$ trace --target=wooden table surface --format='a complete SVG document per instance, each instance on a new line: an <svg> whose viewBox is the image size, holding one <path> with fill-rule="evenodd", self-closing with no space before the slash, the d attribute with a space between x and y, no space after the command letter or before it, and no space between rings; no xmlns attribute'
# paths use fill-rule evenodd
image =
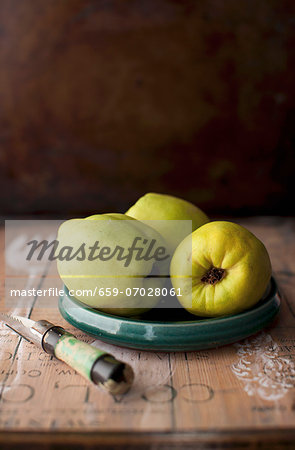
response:
<svg viewBox="0 0 295 450"><path fill-rule="evenodd" d="M32 298L30 305L14 310L35 320L45 318L68 329L84 340L106 349L133 366L136 376L134 386L125 397L112 397L90 384L68 367L17 336L5 326L0 325L0 449L17 448L71 448L169 448L295 448L295 232L295 218L256 217L235 220L254 232L265 244L270 254L274 275L279 285L282 303L279 318L267 329L244 341L217 349L194 352L168 353L138 351L121 348L99 342L75 329L65 322L58 312L55 298L52 307L44 307L38 297ZM40 277L28 276L26 287L44 287L51 282L45 273ZM4 257L1 259L1 307L5 309L4 294Z"/></svg>

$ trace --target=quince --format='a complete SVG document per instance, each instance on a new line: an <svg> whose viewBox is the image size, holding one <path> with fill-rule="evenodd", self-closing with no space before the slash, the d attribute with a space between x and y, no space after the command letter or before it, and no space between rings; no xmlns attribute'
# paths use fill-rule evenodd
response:
<svg viewBox="0 0 295 450"><path fill-rule="evenodd" d="M234 314L249 308L259 301L265 292L271 276L271 265L268 253L262 242L244 227L234 223L223 221L214 221L204 225L185 238L176 249L171 262L170 270L171 280L181 304L191 313L200 316L220 316Z"/></svg>
<svg viewBox="0 0 295 450"><path fill-rule="evenodd" d="M84 219L72 219L64 222L59 229L57 239L59 243L57 265L60 276L72 295L80 301L90 306L112 314L128 316L140 314L154 307L160 297L155 291L156 287L161 289L165 282L165 276L169 276L169 264L165 241L157 231L145 224L123 214L103 214L88 217Z"/></svg>
<svg viewBox="0 0 295 450"><path fill-rule="evenodd" d="M167 249L172 255L175 249L184 237L209 221L207 215L198 207L187 201L173 196L155 193L147 193L136 202L126 213L129 216L146 223L158 231L165 239L167 243Z"/></svg>

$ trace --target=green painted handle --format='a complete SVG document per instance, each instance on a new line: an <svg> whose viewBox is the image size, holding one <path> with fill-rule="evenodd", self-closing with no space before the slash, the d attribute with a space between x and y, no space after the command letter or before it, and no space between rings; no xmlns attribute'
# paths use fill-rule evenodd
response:
<svg viewBox="0 0 295 450"><path fill-rule="evenodd" d="M63 361L87 379L92 381L91 376L91 370L96 360L107 353L103 351L91 346L88 344L77 339L73 335L66 334L61 336L56 345L54 351L55 355L58 359Z"/></svg>

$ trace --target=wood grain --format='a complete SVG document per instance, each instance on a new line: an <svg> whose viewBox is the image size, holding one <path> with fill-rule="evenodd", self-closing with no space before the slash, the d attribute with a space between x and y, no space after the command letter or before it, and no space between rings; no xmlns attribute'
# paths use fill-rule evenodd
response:
<svg viewBox="0 0 295 450"><path fill-rule="evenodd" d="M5 327L0 327L0 430L0 448L15 448L28 444L32 448L55 445L59 448L93 448L99 444L101 448L161 448L195 448L200 445L204 448L258 448L268 448L295 447L295 399L294 395L295 375L295 259L295 220L290 218L257 217L235 221L244 225L256 234L265 244L270 253L275 277L278 282L282 301L281 314L272 326L255 336L240 343L206 351L175 353L155 353L125 349L95 341L94 345L105 348L133 366L136 376L134 387L126 396L113 398L90 384L68 367L18 337ZM92 342L92 338L74 329L63 320L54 304L45 308L40 299L36 298L20 312L34 319L45 318L63 326L85 341ZM31 281L32 285L46 286L54 280L45 277ZM1 259L1 274L5 262ZM4 276L0 287L4 291ZM3 299L0 304L5 309Z"/></svg>

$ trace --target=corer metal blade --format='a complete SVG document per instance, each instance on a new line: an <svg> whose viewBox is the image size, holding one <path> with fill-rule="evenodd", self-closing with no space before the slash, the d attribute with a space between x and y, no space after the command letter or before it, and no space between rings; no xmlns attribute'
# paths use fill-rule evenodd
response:
<svg viewBox="0 0 295 450"><path fill-rule="evenodd" d="M35 321L26 317L10 315L11 314L0 313L0 319L11 329L28 341L37 345L42 348L42 341L44 333L54 326L53 324L45 320Z"/></svg>

